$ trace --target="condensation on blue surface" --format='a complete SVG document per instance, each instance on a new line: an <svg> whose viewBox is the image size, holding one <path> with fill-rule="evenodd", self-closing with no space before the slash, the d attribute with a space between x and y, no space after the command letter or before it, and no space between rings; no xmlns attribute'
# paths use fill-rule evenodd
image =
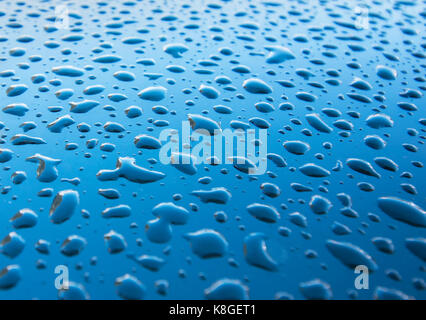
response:
<svg viewBox="0 0 426 320"><path fill-rule="evenodd" d="M0 299L288 299L362 299L425 298L426 216L424 161L425 124L425 1L218 1L0 1L0 199L2 208L0 218ZM267 171L261 175L249 175L253 163L243 157L243 163L201 164L163 164L159 158L162 142L159 134L165 129L182 130L182 121L189 120L193 129L202 128L210 134L219 128L267 129ZM368 289L355 289L357 265L364 265L370 269ZM55 289L56 267L69 267L69 289ZM184 153L175 153L173 162L186 157Z"/></svg>

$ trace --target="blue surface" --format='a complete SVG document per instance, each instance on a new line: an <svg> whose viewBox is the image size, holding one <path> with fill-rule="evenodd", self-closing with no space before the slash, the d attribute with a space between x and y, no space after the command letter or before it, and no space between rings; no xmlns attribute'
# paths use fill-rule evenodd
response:
<svg viewBox="0 0 426 320"><path fill-rule="evenodd" d="M0 239L15 231L26 241L23 251L13 258L0 254L0 267L19 265L21 277L13 288L0 290L0 299L57 299L55 266L68 265L70 280L83 286L91 299L120 299L115 280L128 273L135 277L145 286L145 299L205 299L205 289L223 279L235 279L248 288L250 299L273 299L285 293L296 299L308 298L300 288L307 281L318 279L329 285L333 299L373 299L378 287L397 290L410 297L425 299L425 263L405 247L406 238L425 238L425 226L414 226L394 219L378 207L379 197L395 197L416 204L424 218L426 180L424 173L425 101L423 95L425 88L425 9L423 1L370 2L340 1L98 1L60 1L69 11L69 26L48 33L45 26L55 26L55 1L8 1L0 0L0 72L13 69L14 75L0 78L1 109L13 103L25 103L29 109L23 117L0 111L1 135L0 148L13 150L12 160L0 164L0 188L10 187L9 193L1 194ZM281 155L288 164L281 169L268 159L266 173L255 176L240 172L230 164L215 165L199 164L196 175L188 175L159 161L159 150L137 149L133 141L136 136L145 134L158 138L162 130L172 128L181 131L181 122L187 120L187 114L203 115L219 123L222 129L228 128L231 120L249 121L254 116L269 121L267 151ZM367 252L379 267L369 278L369 290L358 290L353 286L357 274L332 255L326 244L327 240L349 243ZM162 202L172 202L189 210L188 221L182 225L173 225L170 241L159 244L148 240L145 224L155 218L151 210ZM118 157L134 157L138 166L164 173L166 177L152 183L140 184L121 178L115 181L100 181L96 175L100 170L115 169ZM201 258L194 254L185 234L211 228L225 238L228 245L221 257ZM253 266L244 255L244 237L257 232L264 233L267 251L278 267L272 271ZM49 212L54 196L62 190L77 190L80 201L69 220L59 224L50 222ZM63 161L57 165L59 176L52 183L37 180L37 164L24 160L36 153ZM233 195L226 204L204 203L190 192L224 187ZM31 228L15 229L8 220L24 207L38 214L37 224ZM280 219L269 223L256 218L245 208L255 202L275 207ZM70 235L82 236L87 244L78 255L69 257L61 253L61 244ZM112 230L121 234L127 243L126 249L116 255L108 252L103 236ZM288 47L295 59L267 64L268 46ZM130 253L137 257L143 254L159 257L166 262L157 272L145 268L130 258ZM243 88L243 81L259 77L273 89L271 94L253 94ZM350 157L370 162L380 178L356 172L345 164ZM164 100L156 101L142 100L137 93L150 86L164 86L167 90ZM314 194L327 198L333 206L326 214L316 215L308 205ZM393 127L374 129L367 125L366 118L376 113L384 113L393 120ZM46 126L67 113L76 121L60 133L51 132ZM298 168L312 162L331 172L328 177L305 176ZM131 207L130 217L104 218L101 211L122 204ZM344 207L336 197L340 192L349 195L358 218L349 218L339 211ZM100 104L86 113L71 113L69 103L95 99ZM38 145L14 145L10 139L18 133L44 139L46 143ZM304 155L291 154L283 146L284 141L304 141L311 147ZM329 133L320 132L309 124L305 116L316 112L333 131ZM71 77L54 74L52 68L64 65L83 69L83 76ZM395 248L392 254L380 252L372 242L376 236L391 239ZM336 119L346 119L354 125L349 137L343 137L333 123ZM378 134L387 144L378 151L365 145L364 137ZM377 157L386 157L398 164L398 171L392 172L379 167L373 160ZM387 80L375 73L377 65L384 65L397 71L396 80ZM261 184L269 181L280 188L280 196L272 198L262 193ZM164 51L164 45L182 43L188 48L177 58ZM290 221L290 213L299 212L307 218L307 228L300 227ZM29 89L17 96L7 96L7 89L13 84L25 84ZM98 194L98 189L114 188L120 192L119 199L107 199ZM220 94L211 100L198 91L201 85L213 86ZM352 232L341 237L330 229L335 221L346 225ZM39 238L50 242L50 254L40 254L34 247ZM121 133L106 132L103 125L109 121L117 122L126 129ZM350 85L356 76L372 85L372 90L359 90ZM136 79L126 83L112 75L121 70L133 73ZM261 101L268 101L276 110L261 114L254 105ZM103 55L120 56L120 61L103 64L92 60ZM130 106L142 107L142 116L128 118L124 110ZM104 85L104 92L90 96L82 92L91 85ZM65 100L58 99L54 92L65 88L73 89L73 96ZM15 185L10 178L15 171L24 171L28 179ZM156 280L168 280L167 295L159 294L155 285ZM297 92L308 92L318 97L313 103L296 98ZM290 187L291 182L312 187L312 192L297 192ZM353 92L369 97L370 103L356 101L346 94ZM342 112L338 118L327 117L322 108L334 108ZM414 103L419 110L406 111L396 105L400 102ZM232 108L232 114L221 114L214 111L216 104ZM38 197L37 192L46 187L55 189L51 197ZM375 190L367 193L356 185L362 181L372 184ZM153 113L152 106L163 105L170 111L164 115ZM220 210L226 213L227 221L219 224L213 215ZM20 124L33 120L37 127L25 133ZM91 126L89 133L80 133L76 126L84 121ZM107 96L113 93L123 94L128 98L116 103ZM362 7L361 18L369 20L357 30L358 6ZM228 85L218 84L214 79L226 75L233 82ZM414 186L418 194L410 194L402 189L403 182ZM107 142L115 145L115 151L103 152L99 146ZM167 71L169 64L186 68L181 74ZM249 73L238 73L231 70L239 64L248 67ZM313 74L308 81L295 72L308 69ZM402 276L400 281L393 280L387 274L392 268ZM64 41L63 37L71 34L82 35L79 41ZM43 73L45 81L32 84L31 76ZM295 110L279 110L282 102L292 102ZM155 65L149 67L136 62L141 59L154 59ZM141 38L143 43L125 44L123 38ZM152 120L167 120L168 127L155 127ZM287 227L293 232L287 237L279 234L279 227ZM99 139L93 150L85 147L88 139ZM78 186L64 182L63 178L80 178ZM282 87L277 80L292 81L294 88ZM413 97L400 96L405 89L416 90ZM197 181L205 175L213 180L205 186ZM14 56L10 49L24 48L23 56ZM214 61L218 66L201 66L200 60ZM409 152L402 144L416 145L418 152ZM76 150L65 150L66 143L78 143ZM380 216L380 222L370 221L368 212ZM64 107L60 112L49 112L51 105ZM47 48L47 41L57 41L58 48ZM389 61L384 52L398 57L398 61ZM339 160L343 165L340 171L331 170ZM30 42L18 41L24 34L32 37ZM38 259L44 260L46 268L36 268ZM220 48L230 48L232 55L221 54ZM328 78L339 80L337 87L327 83ZM306 250L315 251L317 257L307 258ZM347 115L349 111L359 112L359 119ZM158 79L150 80L146 74L160 74ZM359 70L348 67L351 62L359 63ZM211 70L211 74L196 73L196 69ZM412 179L401 177L402 172L411 172ZM90 212L90 219L81 214L82 208ZM30 56L40 56L41 61L31 62ZM300 132L306 128L312 132L312 137ZM306 42L297 41L298 34L306 37ZM337 77L326 73L330 70L337 70ZM415 135L408 135L408 128L415 128ZM243 40L240 36L251 36L253 41ZM191 203L198 205L198 211L191 210ZM332 149L323 148L326 141L332 145ZM363 50L350 49L350 45L360 46ZM59 78L59 86L48 82ZM175 194L180 194L183 199L174 201ZM92 257L97 257L97 264L91 264ZM374 95L385 97L382 103ZM358 37L346 41L341 37Z"/></svg>

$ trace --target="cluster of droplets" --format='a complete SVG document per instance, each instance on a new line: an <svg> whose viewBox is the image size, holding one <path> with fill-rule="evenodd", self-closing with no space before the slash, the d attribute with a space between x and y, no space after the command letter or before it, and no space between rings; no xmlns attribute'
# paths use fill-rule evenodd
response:
<svg viewBox="0 0 426 320"><path fill-rule="evenodd" d="M426 118L421 110L425 79L424 11L415 1L374 1L369 6L369 29L358 28L355 4L326 1L183 1L127 1L67 2L67 27L57 23L53 2L43 1L0 2L0 157L0 198L3 205L3 238L0 251L8 260L1 260L0 289L22 298L37 298L46 287L46 298L52 298L51 288L60 299L119 298L127 299L166 298L246 299L250 298L303 299L357 298L402 299L425 298L426 220L423 171ZM255 164L247 154L232 158L230 167L212 156L206 164L197 164L188 152L197 145L194 140L172 155L170 167L159 162L159 151L164 145L159 133L166 128L180 130L181 121L189 121L192 130L203 129L208 138L227 128L238 131L242 140L247 129L268 130L268 141L246 141L258 145L268 143L267 170L263 175L249 175ZM371 273L372 291L358 291L353 288L355 267L365 265ZM55 265L72 266L69 288L54 288L53 271ZM32 277L45 280L26 284ZM27 297L27 285L36 288Z"/></svg>

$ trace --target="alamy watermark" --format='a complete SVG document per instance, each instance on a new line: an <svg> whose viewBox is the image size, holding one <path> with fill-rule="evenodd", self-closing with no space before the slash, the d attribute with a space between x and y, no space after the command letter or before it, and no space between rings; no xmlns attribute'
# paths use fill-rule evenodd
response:
<svg viewBox="0 0 426 320"><path fill-rule="evenodd" d="M231 164L241 171L253 175L260 175L266 173L267 163L267 129L248 129L244 130L240 129L217 129L211 130L200 128L193 130L194 126L188 121L182 121L181 131L174 129L166 129L160 132L159 140L166 143L162 144L159 154L160 162L164 164L195 166L202 163L215 165L224 164Z"/></svg>
<svg viewBox="0 0 426 320"><path fill-rule="evenodd" d="M356 16L355 21L355 25L356 29L360 30L364 30L369 29L369 10L367 7L363 6L357 6L354 8L354 12Z"/></svg>
<svg viewBox="0 0 426 320"><path fill-rule="evenodd" d="M55 274L59 274L58 275L55 279L54 285L57 290L68 290L69 286L69 270L67 266L63 265L57 265L55 268Z"/></svg>
<svg viewBox="0 0 426 320"><path fill-rule="evenodd" d="M363 265L357 265L354 270L355 274L359 274L355 279L354 284L355 288L359 290L364 289L369 289L369 270L367 266Z"/></svg>
<svg viewBox="0 0 426 320"><path fill-rule="evenodd" d="M67 5L57 5L55 8L55 22L54 24L57 29L68 29L69 27L69 10Z"/></svg>

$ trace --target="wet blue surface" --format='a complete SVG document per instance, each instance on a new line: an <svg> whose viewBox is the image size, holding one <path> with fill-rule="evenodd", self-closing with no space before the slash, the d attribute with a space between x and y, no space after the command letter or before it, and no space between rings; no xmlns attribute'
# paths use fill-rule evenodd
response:
<svg viewBox="0 0 426 320"><path fill-rule="evenodd" d="M426 115L424 111L425 71L425 6L421 1L370 2L318 1L107 1L1 1L0 6L0 200L3 208L0 217L0 269L0 299L46 299L69 298L113 299L129 298L164 299L247 298L253 299L304 298L366 299L381 298L425 298L425 199L424 150ZM176 129L180 135L190 114L196 126L208 130L231 128L231 121L241 121L258 133L266 127L266 171L256 175L248 174L247 163L185 166L162 164L158 139L164 129ZM61 264L69 268L70 290L55 289L55 268ZM370 269L369 288L357 290L355 266L364 264Z"/></svg>

